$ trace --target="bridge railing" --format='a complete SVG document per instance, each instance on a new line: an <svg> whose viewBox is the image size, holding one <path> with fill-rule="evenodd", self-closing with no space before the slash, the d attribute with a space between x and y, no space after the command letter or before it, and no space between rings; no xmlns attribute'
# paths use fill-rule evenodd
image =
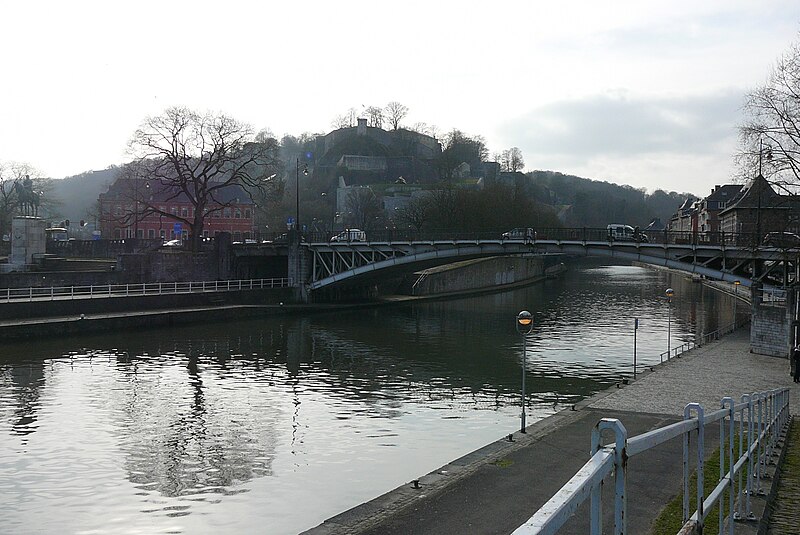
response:
<svg viewBox="0 0 800 535"><path fill-rule="evenodd" d="M480 230L461 231L450 229L429 229L418 231L411 229L375 229L365 231L367 242L409 242L432 241L510 241L532 243L541 240L556 241L607 242L630 242L643 244L682 245L711 245L718 246L795 248L800 247L800 241L794 244L790 238L770 238L770 232L759 240L755 233L746 233L683 231L672 231L664 230L654 231L635 229L632 235L621 238L612 238L607 228L579 227L566 228L560 227L531 227L531 231L508 235L510 229ZM321 243L329 242L339 232L320 232L314 231L303 233L304 242ZM284 234L277 237L271 235L262 241L279 243L288 240L288 235ZM344 235L346 242L348 235Z"/></svg>
<svg viewBox="0 0 800 535"><path fill-rule="evenodd" d="M69 300L114 297L127 297L216 292L279 288L285 288L290 286L289 278L271 278L269 279L253 279L210 281L200 281L157 283L75 286L63 286L14 288L0 289L0 303L39 301Z"/></svg>
<svg viewBox="0 0 800 535"><path fill-rule="evenodd" d="M629 438L621 420L607 418L601 419L592 431L590 459L560 490L527 521L514 531L514 535L555 534L586 500L590 500L590 534L597 535L603 534L601 497L603 479L613 473L615 487L613 533L623 535L627 534L627 491L626 484L630 458L659 446L679 436L683 441L683 526L679 533L702 533L708 513L719 503L718 530L723 534L727 517L729 534L733 534L735 520L755 520L751 499L752 494L764 494L760 484L765 477L764 470L789 420L789 388L784 388L743 395L738 404L729 396L721 400L720 408L707 414L700 404L690 403L685 407L682 421ZM706 497L704 491L705 427L719 421L720 469L718 484ZM696 491L690 489L690 457L694 457L697 477ZM606 430L614 431L614 445L601 445L601 433ZM692 493L696 494L696 509L690 511L689 498ZM696 437L694 452L690 454L690 437L693 433Z"/></svg>

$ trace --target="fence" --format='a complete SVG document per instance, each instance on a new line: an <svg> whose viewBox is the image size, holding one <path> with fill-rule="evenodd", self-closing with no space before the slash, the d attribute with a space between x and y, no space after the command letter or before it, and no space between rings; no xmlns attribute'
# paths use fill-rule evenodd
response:
<svg viewBox="0 0 800 535"><path fill-rule="evenodd" d="M283 288L290 286L288 278L271 278L269 279L258 279L157 283L87 286L37 287L0 289L0 302L50 301L57 300L88 299L94 298L181 294L211 292L251 290L260 289Z"/></svg>
<svg viewBox="0 0 800 535"><path fill-rule="evenodd" d="M685 407L683 421L650 431L629 439L622 423L616 419L603 418L593 429L591 440L591 458L560 490L525 523L514 531L514 535L538 535L555 534L586 499L590 499L590 535L600 535L602 531L601 491L603 479L613 472L615 487L614 514L614 534L621 535L627 534L626 518L628 459L678 437L683 437L683 527L678 534L702 533L707 513L719 503L719 534L725 533L725 518L728 518L728 534L734 535L734 520L755 520L751 505L751 495L764 493L760 484L765 475L763 471L777 445L778 438L788 422L789 388L743 395L739 404L729 397L721 399L721 408L706 415L702 405L691 403ZM719 482L708 497L704 496L704 427L719 421L720 433L720 469ZM692 512L689 507L690 435L694 432L696 436L697 508ZM614 445L601 446L601 433L606 430L613 430L615 439ZM746 481L742 482L745 463L748 467ZM738 439L738 454L734 459L734 445ZM728 499L726 504L724 499L726 490Z"/></svg>
<svg viewBox="0 0 800 535"><path fill-rule="evenodd" d="M703 335L698 340L690 341L684 343L660 354L660 361L663 363L665 359L668 360L694 348L700 347L705 344L712 341L717 340L723 335L732 332L740 326L749 323L749 317L740 321L732 323L719 329Z"/></svg>

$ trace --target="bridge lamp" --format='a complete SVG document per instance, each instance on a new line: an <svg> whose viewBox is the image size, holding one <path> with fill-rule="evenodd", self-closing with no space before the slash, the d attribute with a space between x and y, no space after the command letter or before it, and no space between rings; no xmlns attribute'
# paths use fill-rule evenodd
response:
<svg viewBox="0 0 800 535"><path fill-rule="evenodd" d="M295 226L296 229L299 233L301 229L299 218L299 179L301 166L300 164L300 160L299 156L296 160L296 203ZM308 169L308 164L303 163L302 170L304 176L307 176L309 174Z"/></svg>
<svg viewBox="0 0 800 535"><path fill-rule="evenodd" d="M517 330L523 337L523 361L522 370L521 419L521 433L526 433L526 418L525 385L525 381L527 362L526 356L527 352L527 335L532 332L533 324L533 316L528 310L523 310L516 316L516 326Z"/></svg>
<svg viewBox="0 0 800 535"><path fill-rule="evenodd" d="M671 300L674 295L674 290L671 288L666 288L665 294L668 304L668 321L667 354L669 359L670 355L671 345Z"/></svg>

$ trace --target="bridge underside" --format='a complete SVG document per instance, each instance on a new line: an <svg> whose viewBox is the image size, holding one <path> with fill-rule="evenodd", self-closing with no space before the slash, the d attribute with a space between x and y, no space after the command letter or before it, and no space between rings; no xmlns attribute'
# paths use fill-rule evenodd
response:
<svg viewBox="0 0 800 535"><path fill-rule="evenodd" d="M731 282L738 280L745 286L750 286L755 280L774 285L789 285L796 280L798 249L763 248L755 249L706 245L671 245L625 242L541 240L534 241L514 240L454 240L452 241L345 243L318 243L304 244L311 252L311 279L309 289L314 290L341 285L361 284L370 279L465 260L490 256L557 253L573 256L611 257L627 261L635 261L698 274L709 278Z"/></svg>

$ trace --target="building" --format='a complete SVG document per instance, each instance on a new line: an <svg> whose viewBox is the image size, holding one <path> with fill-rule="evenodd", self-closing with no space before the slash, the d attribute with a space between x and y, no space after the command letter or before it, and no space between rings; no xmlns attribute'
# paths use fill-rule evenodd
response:
<svg viewBox="0 0 800 535"><path fill-rule="evenodd" d="M675 232L692 233L697 232L698 217L698 200L693 197L688 197L682 204L671 218L669 224L669 232Z"/></svg>
<svg viewBox="0 0 800 535"><path fill-rule="evenodd" d="M725 208L719 212L720 230L725 233L748 235L751 239L759 242L764 235L770 232L797 232L799 228L798 221L800 214L798 198L792 195L781 195L776 192L771 185L762 175L758 175L744 186Z"/></svg>
<svg viewBox="0 0 800 535"><path fill-rule="evenodd" d="M701 240L708 241L714 241L718 233L721 229L719 215L721 211L729 207L742 189L742 185L716 185L709 196L701 200L698 205L698 231L701 236Z"/></svg>
<svg viewBox="0 0 800 535"><path fill-rule="evenodd" d="M189 230L184 220L192 221L194 217L194 206L185 194L163 185L157 180L119 178L109 186L108 191L99 195L101 236L106 239L138 238L145 239L189 239ZM230 233L234 242L250 238L254 235L254 204L244 189L238 184L232 184L218 190L215 196L216 203L208 207L203 232L203 237L211 237L223 232Z"/></svg>

